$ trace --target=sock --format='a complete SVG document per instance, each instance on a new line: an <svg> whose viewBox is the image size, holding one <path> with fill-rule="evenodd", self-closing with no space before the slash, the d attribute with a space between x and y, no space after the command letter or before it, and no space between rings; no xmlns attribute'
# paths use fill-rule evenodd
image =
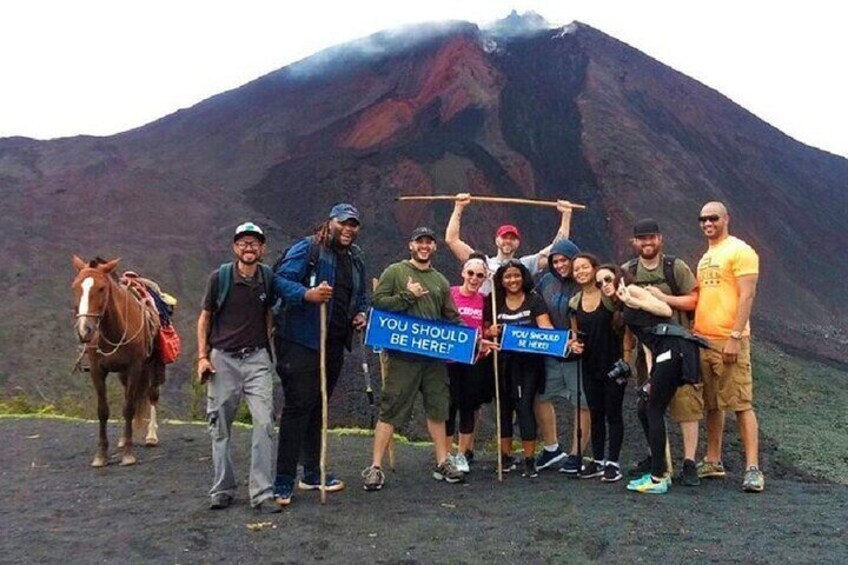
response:
<svg viewBox="0 0 848 565"><path fill-rule="evenodd" d="M548 452L555 452L559 450L559 443L555 443L551 445L546 445L544 446L544 450Z"/></svg>

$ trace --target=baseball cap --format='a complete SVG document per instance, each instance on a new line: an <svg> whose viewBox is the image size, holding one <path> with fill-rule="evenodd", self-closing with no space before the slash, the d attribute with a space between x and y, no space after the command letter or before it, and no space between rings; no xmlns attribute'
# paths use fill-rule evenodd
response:
<svg viewBox="0 0 848 565"><path fill-rule="evenodd" d="M264 234L260 227L252 222L246 222L241 224L236 228L233 240L234 242L243 237L249 235L253 235L263 243L267 240Z"/></svg>
<svg viewBox="0 0 848 565"><path fill-rule="evenodd" d="M648 235L661 234L661 232L657 222L651 218L645 218L635 222L633 229L633 236L635 237Z"/></svg>
<svg viewBox="0 0 848 565"><path fill-rule="evenodd" d="M507 234L514 234L516 238L521 238L520 233L517 227L510 224L506 224L499 227L496 233L496 237L501 237Z"/></svg>
<svg viewBox="0 0 848 565"><path fill-rule="evenodd" d="M414 229L411 234L410 241L414 241L419 239L423 237L429 237L435 241L437 239L435 232L431 229L427 227L422 226Z"/></svg>
<svg viewBox="0 0 848 565"><path fill-rule="evenodd" d="M352 219L359 223L360 223L360 218L358 209L350 203L338 203L332 207L329 216L330 218L334 218L339 221L342 222Z"/></svg>

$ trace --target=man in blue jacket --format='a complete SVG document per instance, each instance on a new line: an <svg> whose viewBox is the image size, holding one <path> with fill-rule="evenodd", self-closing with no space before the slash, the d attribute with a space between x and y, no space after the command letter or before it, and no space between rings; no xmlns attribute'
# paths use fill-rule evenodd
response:
<svg viewBox="0 0 848 565"><path fill-rule="evenodd" d="M350 350L353 331L365 327L368 302L363 251L354 243L360 227L360 214L354 205L342 203L332 207L328 220L311 236L301 239L289 249L274 276L274 289L283 302L277 321L277 366L284 392L285 402L281 416L274 497L278 505L285 506L291 502L298 461L303 465L303 475L297 486L304 490L320 489L319 465L322 412L319 370L319 304L327 302L327 392L331 395L341 372L345 348ZM325 478L326 492L334 492L344 489L344 482L328 473Z"/></svg>

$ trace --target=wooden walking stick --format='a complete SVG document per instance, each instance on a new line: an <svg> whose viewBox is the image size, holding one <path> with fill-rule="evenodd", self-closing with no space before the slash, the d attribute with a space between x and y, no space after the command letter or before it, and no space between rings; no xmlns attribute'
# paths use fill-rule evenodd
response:
<svg viewBox="0 0 848 565"><path fill-rule="evenodd" d="M501 203L550 207L557 207L557 201L547 201L534 199L488 196L470 196L471 202L478 202ZM457 201L456 195L410 195L404 196L396 197L396 201ZM570 207L574 209L582 210L587 209L585 205L572 203Z"/></svg>
<svg viewBox="0 0 848 565"><path fill-rule="evenodd" d="M500 407L499 375L498 358L498 350L494 349L493 353L495 405L496 423L497 468L498 470L498 481L502 483L503 477L503 460L501 446L501 429L502 425ZM496 300L496 293L494 279L492 281L490 299L491 297L492 317L493 323L497 325ZM498 336L494 336L493 341L498 342Z"/></svg>
<svg viewBox="0 0 848 565"><path fill-rule="evenodd" d="M382 394L385 388L386 372L386 351L381 351L378 356L379 356L381 379L381 400L382 398ZM393 434L389 441L388 447L389 465L390 470L394 472L395 464L394 437ZM374 278L372 281L372 290L376 290L378 283L378 279Z"/></svg>
<svg viewBox="0 0 848 565"><path fill-rule="evenodd" d="M320 385L322 408L322 421L320 455L320 500L321 504L326 504L326 467L327 447L328 425L328 402L327 379L327 358L326 360L327 349L326 345L327 339L327 302L321 302L319 307L320 339L319 347Z"/></svg>

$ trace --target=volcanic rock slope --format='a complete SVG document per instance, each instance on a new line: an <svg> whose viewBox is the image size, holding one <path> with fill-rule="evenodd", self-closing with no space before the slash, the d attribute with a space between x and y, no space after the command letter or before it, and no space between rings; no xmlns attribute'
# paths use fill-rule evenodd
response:
<svg viewBox="0 0 848 565"><path fill-rule="evenodd" d="M668 251L695 263L705 245L696 220L701 204L714 198L727 202L732 214L732 231L758 249L763 264L754 328L760 336L810 354L841 360L848 349L839 293L848 277L847 239L841 224L848 209L848 161L791 139L715 91L583 23L513 35L507 25L488 32L468 23L454 22L384 33L328 50L137 129L106 138L80 137L43 141L20 138L0 139L0 220L3 224L0 318L0 386L6 394L22 393L49 399L80 386L81 379L67 377L76 347L71 331L70 254L124 257L124 266L152 276L182 300L177 319L189 353L172 374L187 376L194 346L191 329L207 273L226 258L232 227L248 217L268 226L273 255L323 219L331 204L346 199L363 210L362 243L375 276L390 262L405 256L405 234L422 223L443 231L451 205L394 202L396 195L465 192L546 199L566 198L589 206L573 218L573 240L606 259L627 259L629 228L636 217L653 216L662 223ZM475 205L463 217L463 239L491 251L493 226L508 220L522 226L524 248L540 248L549 241L559 220L553 210L541 208ZM439 264L452 276L458 268L444 249Z"/></svg>

